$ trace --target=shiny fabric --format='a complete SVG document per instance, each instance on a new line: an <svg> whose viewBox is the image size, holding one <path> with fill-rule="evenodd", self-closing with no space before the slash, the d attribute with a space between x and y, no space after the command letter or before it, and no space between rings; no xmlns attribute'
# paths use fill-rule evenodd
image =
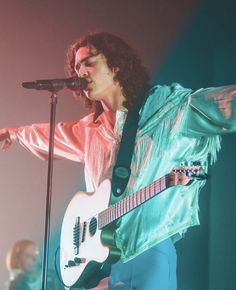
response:
<svg viewBox="0 0 236 290"><path fill-rule="evenodd" d="M147 100L140 112L139 130L137 136L131 167L131 176L124 195L128 195L138 190L171 171L173 167L179 166L181 161L191 161L195 160L208 161L208 155L211 155L210 162L216 161L216 154L220 147L220 134L236 131L236 86L202 89L194 92L190 89L184 88L177 83L170 86L156 86L151 89ZM177 186L169 188L159 195L121 218L115 234L117 246L121 249L121 258L124 263L162 241L170 237L175 241L180 238L189 227L199 224L198 213L198 197L200 188L204 185L205 181L195 181L189 186ZM81 120L67 123L58 123L55 130L55 158L64 158L85 163L85 175L87 191L94 191L104 178L110 178L115 161L126 113L121 111L117 111L115 125L109 112L103 112L94 123L92 113ZM11 130L11 137L15 139L25 147L42 159L47 159L49 128L48 124L37 124L30 126L26 126Z"/></svg>

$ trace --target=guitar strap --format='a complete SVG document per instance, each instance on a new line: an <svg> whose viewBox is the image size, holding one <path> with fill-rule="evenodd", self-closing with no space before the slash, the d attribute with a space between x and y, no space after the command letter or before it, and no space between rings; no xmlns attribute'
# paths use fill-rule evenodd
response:
<svg viewBox="0 0 236 290"><path fill-rule="evenodd" d="M120 196L124 191L126 187L129 180L130 174L131 173L130 166L133 154L135 142L135 138L137 131L138 127L139 115L139 109L142 107L137 105L134 109L129 109L126 120L124 125L119 151L118 151L116 163L113 170L112 179L112 192L114 196Z"/></svg>

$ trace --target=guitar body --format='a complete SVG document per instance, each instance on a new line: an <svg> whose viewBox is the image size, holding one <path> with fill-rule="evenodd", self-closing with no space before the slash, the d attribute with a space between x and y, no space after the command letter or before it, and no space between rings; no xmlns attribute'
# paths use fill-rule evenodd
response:
<svg viewBox="0 0 236 290"><path fill-rule="evenodd" d="M107 209L109 205L111 185L109 180L105 180L101 184L96 192L92 193L83 192L79 192L75 194L68 206L62 224L60 248L60 265L62 280L67 287L80 287L91 288L96 286L100 280L109 275L110 263L117 261L119 258L119 251L115 246L113 237L114 231L114 227L111 225L105 229L100 230L95 220L97 213Z"/></svg>

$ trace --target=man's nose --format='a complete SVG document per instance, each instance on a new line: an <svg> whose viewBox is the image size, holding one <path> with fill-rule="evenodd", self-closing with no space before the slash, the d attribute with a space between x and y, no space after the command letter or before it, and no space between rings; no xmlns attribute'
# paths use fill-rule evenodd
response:
<svg viewBox="0 0 236 290"><path fill-rule="evenodd" d="M87 77L88 75L88 73L85 67L86 66L81 65L78 71L77 72L78 76L81 77Z"/></svg>

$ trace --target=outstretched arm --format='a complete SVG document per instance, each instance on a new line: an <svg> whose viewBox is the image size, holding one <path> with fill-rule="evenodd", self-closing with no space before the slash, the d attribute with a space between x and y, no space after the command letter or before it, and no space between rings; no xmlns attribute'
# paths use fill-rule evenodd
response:
<svg viewBox="0 0 236 290"><path fill-rule="evenodd" d="M0 130L0 141L2 144L2 149L7 150L14 141L20 144L38 157L42 159L47 159L48 155L49 131L49 124L34 124L30 126L24 126L16 128L6 128ZM83 125L79 122L71 122L69 123L58 123L55 128L54 151L54 155L56 159L69 159L74 161L78 161L82 162L83 160L84 145L85 135Z"/></svg>
<svg viewBox="0 0 236 290"><path fill-rule="evenodd" d="M11 145L12 144L12 140L9 132L9 129L3 128L5 129L0 129L0 139L2 151L3 149L4 151L8 149Z"/></svg>
<svg viewBox="0 0 236 290"><path fill-rule="evenodd" d="M210 136L228 133L236 131L236 85L231 86L227 86L215 88L201 89L197 91L190 95L190 104L186 120L186 134L194 137L199 136L206 135Z"/></svg>

